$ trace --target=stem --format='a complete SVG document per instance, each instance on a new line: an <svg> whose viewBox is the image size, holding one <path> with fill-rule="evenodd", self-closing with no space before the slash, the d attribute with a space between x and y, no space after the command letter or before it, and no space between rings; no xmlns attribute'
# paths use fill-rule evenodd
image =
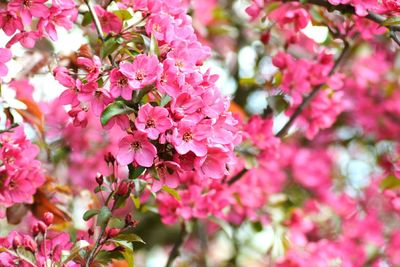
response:
<svg viewBox="0 0 400 267"><path fill-rule="evenodd" d="M179 235L170 253L166 264L165 267L171 267L173 262L179 255L179 250L184 241L186 234L187 234L186 229L184 222L182 222L181 225L181 230Z"/></svg>
<svg viewBox="0 0 400 267"><path fill-rule="evenodd" d="M84 0L84 1L88 8L94 22L95 26L98 36L101 40L104 45L105 42L104 34L103 32L100 21L94 9L92 4L91 4L90 0ZM114 65L115 65L113 58L112 59L111 55L108 55L108 58L111 64Z"/></svg>
<svg viewBox="0 0 400 267"><path fill-rule="evenodd" d="M276 137L280 137L284 136L289 129L297 118L301 115L302 111L306 108L311 101L317 94L320 90L324 84L320 84L315 87L308 96L304 98L302 102L292 115L289 120L283 127L276 135ZM346 53L349 47L348 43L344 40L344 47L342 50L340 55L336 61L335 61L334 65L328 75L328 77L332 76L332 75L336 70L340 64Z"/></svg>
<svg viewBox="0 0 400 267"><path fill-rule="evenodd" d="M289 120L283 127L276 135L276 137L283 137L286 133L287 131L301 114L302 112L317 94L323 86L323 84L320 84L315 87L307 97L305 97L299 106L292 115ZM343 60L345 55L349 48L349 46L348 42L344 40L344 47L341 52L338 58L336 59L334 64L332 68L328 74L328 77L332 76ZM243 177L243 175L247 173L248 170L244 168L227 182L228 186L232 185Z"/></svg>
<svg viewBox="0 0 400 267"><path fill-rule="evenodd" d="M346 4L342 4L336 5L331 4L325 0L306 0L306 4L311 4L323 7L330 11L336 10L343 14L348 14L357 15L354 7L350 5ZM363 17L383 26L382 23L387 19L386 17L372 12L368 11L368 15ZM400 31L400 25L392 25L388 26L384 26L390 30L391 34L390 33L390 38L393 40L400 46L399 38L393 34L391 33L396 31ZM298 0L284 0L281 2L301 2Z"/></svg>
<svg viewBox="0 0 400 267"><path fill-rule="evenodd" d="M95 244L88 257L85 264L85 267L90 267L90 265L93 259L96 254L98 249L100 246L101 241L105 233L107 225L108 225L108 221L102 226L101 231L95 243ZM114 194L114 192L111 192L108 197L105 203L105 206L108 206L109 202ZM113 208L111 209L111 213L114 209L114 205Z"/></svg>

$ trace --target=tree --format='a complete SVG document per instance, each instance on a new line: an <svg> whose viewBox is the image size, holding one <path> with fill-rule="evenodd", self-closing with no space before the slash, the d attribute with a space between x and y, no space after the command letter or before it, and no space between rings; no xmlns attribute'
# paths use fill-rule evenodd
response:
<svg viewBox="0 0 400 267"><path fill-rule="evenodd" d="M5 222L0 232L0 266L144 266L157 247L164 251L161 264L172 266L179 261L194 266L400 266L399 191L399 143L400 123L399 60L400 3L395 0L305 0L254 0L245 4L241 1L194 0L84 1L11 0L0 2L0 28L3 34L0 52L1 102L2 108L0 138L0 217ZM79 50L63 54L54 49L58 38L78 32ZM53 99L40 97L39 92L49 95L55 86L62 89L60 95ZM41 75L47 78L42 88L34 84ZM222 82L215 73L218 68L222 74Z"/></svg>

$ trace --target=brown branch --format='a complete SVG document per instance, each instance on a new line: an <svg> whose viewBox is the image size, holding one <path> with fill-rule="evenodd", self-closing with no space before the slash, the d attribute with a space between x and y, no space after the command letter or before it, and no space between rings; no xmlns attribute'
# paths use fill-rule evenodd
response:
<svg viewBox="0 0 400 267"><path fill-rule="evenodd" d="M184 240L187 234L185 224L183 221L181 224L181 230L179 235L170 253L166 264L165 267L171 267L174 261L179 255L179 250L181 246L184 242Z"/></svg>
<svg viewBox="0 0 400 267"><path fill-rule="evenodd" d="M313 99L321 89L323 87L323 83L315 87L307 97L305 97L299 106L292 115L289 120L276 135L276 137L281 137L285 135L288 130L299 116L300 116L302 112ZM344 39L344 46L339 56L336 60L332 68L328 74L328 77L332 76L335 72L343 60L345 55L349 48L349 44ZM232 185L242 178L247 172L248 170L244 168L227 182L228 186Z"/></svg>

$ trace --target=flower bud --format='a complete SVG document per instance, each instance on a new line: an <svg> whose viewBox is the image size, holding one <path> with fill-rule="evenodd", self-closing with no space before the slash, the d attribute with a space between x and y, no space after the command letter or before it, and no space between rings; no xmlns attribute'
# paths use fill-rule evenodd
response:
<svg viewBox="0 0 400 267"><path fill-rule="evenodd" d="M37 245L35 241L31 238L27 236L25 236L23 241L23 245L25 248L33 253L36 251L37 247Z"/></svg>
<svg viewBox="0 0 400 267"><path fill-rule="evenodd" d="M129 184L126 182L125 181L121 181L118 187L117 191L117 195L123 196L127 194L129 190Z"/></svg>
<svg viewBox="0 0 400 267"><path fill-rule="evenodd" d="M22 245L22 239L21 237L17 235L17 236L14 237L12 244L13 249L17 249L18 247Z"/></svg>
<svg viewBox="0 0 400 267"><path fill-rule="evenodd" d="M45 233L47 229L47 225L42 221L40 221L36 224L38 225L38 230L39 228L40 233L44 234Z"/></svg>
<svg viewBox="0 0 400 267"><path fill-rule="evenodd" d="M113 153L109 152L104 156L104 158L107 164L111 164L109 163L113 164L115 161L115 157L111 154Z"/></svg>
<svg viewBox="0 0 400 267"><path fill-rule="evenodd" d="M33 235L33 236L37 236L40 232L40 230L38 225L37 223L33 225L31 230Z"/></svg>
<svg viewBox="0 0 400 267"><path fill-rule="evenodd" d="M45 212L43 218L44 223L48 226L52 224L54 220L54 216L53 213L49 212Z"/></svg>
<svg viewBox="0 0 400 267"><path fill-rule="evenodd" d="M88 229L88 234L89 236L93 236L94 234L94 230L91 228Z"/></svg>
<svg viewBox="0 0 400 267"><path fill-rule="evenodd" d="M103 184L104 180L103 175L99 174L101 175L97 175L95 179L99 186L101 186Z"/></svg>
<svg viewBox="0 0 400 267"><path fill-rule="evenodd" d="M116 228L111 228L107 230L107 236L108 238L112 238L116 236L120 233L120 229Z"/></svg>

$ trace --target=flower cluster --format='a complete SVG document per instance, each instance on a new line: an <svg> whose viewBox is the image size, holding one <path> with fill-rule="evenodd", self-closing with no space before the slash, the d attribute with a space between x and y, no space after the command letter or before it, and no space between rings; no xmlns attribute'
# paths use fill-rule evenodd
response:
<svg viewBox="0 0 400 267"><path fill-rule="evenodd" d="M45 179L41 164L36 158L39 153L39 148L28 140L27 140L22 126L12 129L12 132L6 132L0 133L0 208L10 207L15 204L24 203L32 203L34 195L38 187L44 183Z"/></svg>

